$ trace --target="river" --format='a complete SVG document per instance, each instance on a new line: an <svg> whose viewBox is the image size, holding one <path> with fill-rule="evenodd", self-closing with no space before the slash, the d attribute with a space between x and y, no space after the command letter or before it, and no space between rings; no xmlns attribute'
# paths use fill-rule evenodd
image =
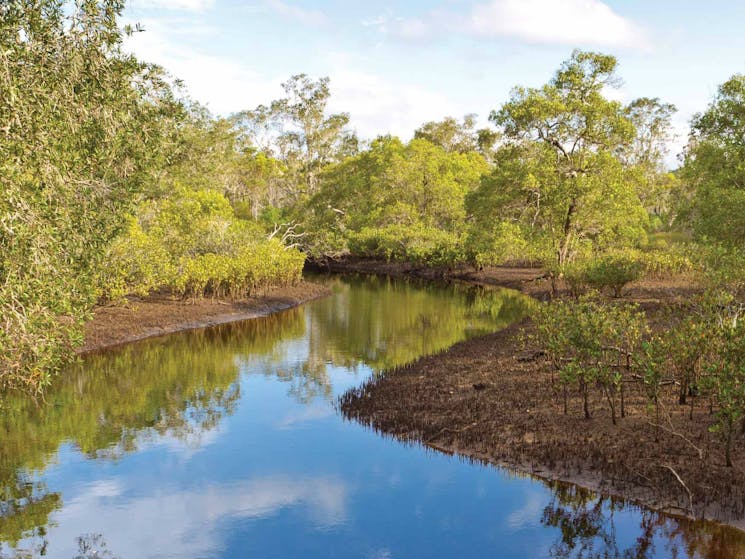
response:
<svg viewBox="0 0 745 559"><path fill-rule="evenodd" d="M567 485L554 484L387 439L358 424L344 420L335 407L338 396L376 373L442 350L463 339L504 328L528 313L532 302L516 292L458 285L441 285L375 277L320 277L332 287L333 295L268 317L154 339L89 356L60 376L42 404L19 398L6 400L0 422L0 557L217 558L387 558L701 557L726 559L745 556L745 536L712 524L683 521Z"/></svg>

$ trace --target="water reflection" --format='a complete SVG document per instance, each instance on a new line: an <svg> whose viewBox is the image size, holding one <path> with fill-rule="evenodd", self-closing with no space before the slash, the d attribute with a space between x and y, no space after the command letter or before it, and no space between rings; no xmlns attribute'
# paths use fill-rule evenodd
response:
<svg viewBox="0 0 745 559"><path fill-rule="evenodd" d="M745 533L711 523L673 518L637 506L616 498L599 496L590 491L563 483L549 483L554 495L544 510L541 521L543 525L560 529L560 535L550 548L550 557L560 559L581 558L585 559L604 558L644 559L659 556L684 558L717 559L739 558L745 556ZM626 547L618 542L618 513L631 509L639 519L636 540Z"/></svg>
<svg viewBox="0 0 745 559"><path fill-rule="evenodd" d="M508 480L494 470L487 471L386 441L337 417L333 407L334 396L379 370L403 365L422 355L436 353L465 338L502 328L525 315L533 303L516 293L455 285L441 286L379 278L327 278L334 296L263 319L155 339L90 357L58 379L45 404L38 407L24 399L5 397L0 418L0 557L114 557L149 557L245 556L247 543L258 556L316 556L447 556L465 549L471 557L496 537L489 521L497 514L505 516L503 539L530 530L525 546L538 541L556 557L657 557L644 546L676 545L681 557L736 557L745 552L740 533L681 522L644 511L633 512L636 527L617 530L615 512L626 505L558 486L535 492L535 482ZM447 526L443 538L455 530L459 547L450 549L431 532L434 525ZM475 482L496 499L482 501L467 492ZM514 506L501 505L499 498L511 490L521 494ZM629 543L614 539L617 532L640 535Z"/></svg>

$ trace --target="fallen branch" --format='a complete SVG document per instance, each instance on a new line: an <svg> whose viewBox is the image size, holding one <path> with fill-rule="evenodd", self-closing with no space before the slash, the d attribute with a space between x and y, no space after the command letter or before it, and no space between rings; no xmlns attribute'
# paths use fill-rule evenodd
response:
<svg viewBox="0 0 745 559"><path fill-rule="evenodd" d="M689 439L681 433L674 430L670 416L666 413L668 419L669 427L649 421L647 421L648 424L656 428L659 428L668 433L672 435L680 438L693 448L697 453L700 460L704 461L704 450L697 446Z"/></svg>
<svg viewBox="0 0 745 559"><path fill-rule="evenodd" d="M689 498L689 514L693 517L693 497L692 493L675 469L668 465L663 464L661 467L665 468L672 472L674 476L675 476L677 480L683 487L687 493Z"/></svg>

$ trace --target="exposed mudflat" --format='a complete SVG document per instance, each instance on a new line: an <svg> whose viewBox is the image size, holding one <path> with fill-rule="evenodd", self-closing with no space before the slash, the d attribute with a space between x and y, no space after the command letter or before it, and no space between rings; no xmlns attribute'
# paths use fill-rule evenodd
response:
<svg viewBox="0 0 745 559"><path fill-rule="evenodd" d="M522 350L522 332L532 330L531 322L527 321L496 333L462 342L440 355L426 357L408 366L387 372L341 397L342 413L381 432L406 441L416 441L433 448L516 469L547 478L567 481L644 503L650 507L674 513L708 518L745 528L745 446L741 435L733 454L734 468L724 466L724 450L717 436L708 430L715 420L708 412L708 402L695 402L693 420L688 419L689 408L678 406L674 389L665 394L665 428L655 432L645 398L637 384L628 384L626 395L626 415L615 427L599 392L593 394L593 418L584 420L579 395L569 392L568 414L564 415L562 389L554 381L549 364L531 347Z"/></svg>
<svg viewBox="0 0 745 559"><path fill-rule="evenodd" d="M328 288L318 284L303 281L297 285L270 290L261 296L236 301L209 299L186 301L163 295L153 295L144 299L131 298L126 306L103 306L95 309L93 319L86 325L84 345L79 349L79 353L86 353L140 340L185 330L201 328L263 316L302 304L307 301L329 294Z"/></svg>
<svg viewBox="0 0 745 559"><path fill-rule="evenodd" d="M534 328L529 319L499 332L460 343L443 353L424 358L408 366L386 372L341 397L341 409L346 416L396 438L491 463L506 466L546 478L566 481L636 501L671 513L711 519L745 529L745 435L739 434L733 450L734 468L724 467L724 448L718 435L709 431L716 419L710 414L708 401L694 398L693 419L689 418L690 406L679 406L676 386L668 386L663 398L662 428L656 428L640 383L626 385L626 416L613 426L608 408L599 390L592 394L593 419L584 420L579 395L569 390L567 415L563 409L563 392L540 348L525 341ZM646 280L629 285L623 299L638 303L648 315L654 328L666 328L664 306L688 298L699 289L684 277L664 280ZM457 273L461 280L515 288L541 299L550 294L550 283L539 270L527 268L489 268L479 271ZM352 265L356 272L387 273L386 266L369 263ZM410 273L398 267L394 275Z"/></svg>

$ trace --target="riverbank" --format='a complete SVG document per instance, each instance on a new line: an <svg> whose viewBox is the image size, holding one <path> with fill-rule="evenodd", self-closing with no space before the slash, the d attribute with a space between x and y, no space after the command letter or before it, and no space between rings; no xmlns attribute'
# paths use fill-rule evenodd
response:
<svg viewBox="0 0 745 559"><path fill-rule="evenodd" d="M480 270L473 267L463 267L458 269L429 267L403 262L390 262L382 260L353 257L346 257L336 260L328 260L321 262L308 262L307 268L314 271L340 273L358 273L380 275L402 278L413 277L431 280L452 280L463 281L477 285L488 285L513 289L540 300L546 300L551 296L552 290L551 282L544 269L532 267L486 267ZM673 302L689 297L700 290L687 276L682 276L667 278L644 279L631 283L624 291L624 300L645 304L653 304L663 302ZM562 281L557 281L557 288L560 295L567 293L567 288Z"/></svg>
<svg viewBox="0 0 745 559"><path fill-rule="evenodd" d="M734 444L732 469L724 466L724 447L718 435L709 430L715 422L706 402L695 401L692 420L688 408L677 405L677 388L669 385L662 398L664 424L657 430L650 420L647 401L640 382L629 384L626 396L626 416L615 427L598 391L594 396L593 419L583 420L579 395L569 394L567 415L563 413L563 396L551 367L536 345L524 342L535 329L530 319L499 332L459 343L443 353L421 359L408 366L386 372L342 396L341 409L346 416L403 441L419 443L434 449L514 469L548 479L565 481L674 514L705 518L745 529L745 445ZM623 299L638 303L647 314L654 328L665 329L665 306L688 298L699 289L686 278L644 280L630 285ZM548 295L550 284L539 270L522 268L495 268L451 275L465 281L514 288L541 299ZM386 273L379 265L354 263L355 272ZM393 275L407 275L398 268Z"/></svg>
<svg viewBox="0 0 745 559"><path fill-rule="evenodd" d="M745 529L745 450L740 443L733 452L734 468L725 468L723 444L708 429L714 421L705 402L696 403L692 421L688 417L688 409L675 404L675 389L665 395L664 406L671 417L656 434L648 413L646 399L638 385L629 385L626 404L627 416L615 426L598 393L594 395L593 419L583 420L580 397L570 394L567 415L563 414L563 398L549 367L535 346L522 349L522 334L533 330L529 320L496 333L460 343L440 355L427 357L405 367L389 371L341 397L341 408L345 415L386 434L408 442L418 442L435 449L518 470L548 479L565 481L639 502L662 511L711 519Z"/></svg>
<svg viewBox="0 0 745 559"><path fill-rule="evenodd" d="M95 308L93 319L87 323L85 330L85 343L77 352L83 354L101 350L144 339L182 331L207 327L264 316L300 305L306 302L330 294L329 289L320 284L304 281L297 285L271 289L261 296L235 301L211 299L202 299L194 301L185 301L166 295L155 295L145 298L131 298L126 306L103 306Z"/></svg>

